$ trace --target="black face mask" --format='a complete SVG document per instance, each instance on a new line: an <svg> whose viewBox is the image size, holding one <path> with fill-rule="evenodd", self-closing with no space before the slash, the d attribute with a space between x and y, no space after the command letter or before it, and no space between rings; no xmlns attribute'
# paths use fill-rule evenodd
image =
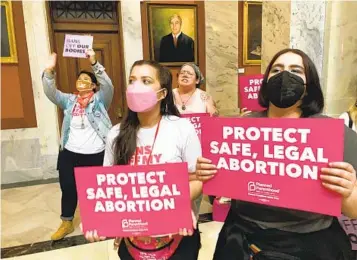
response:
<svg viewBox="0 0 357 260"><path fill-rule="evenodd" d="M282 108L287 108L292 106L300 100L303 95L305 90L305 86L304 82L302 78L287 71L282 72L273 76L268 80L267 85L267 93L269 101L277 107Z"/></svg>

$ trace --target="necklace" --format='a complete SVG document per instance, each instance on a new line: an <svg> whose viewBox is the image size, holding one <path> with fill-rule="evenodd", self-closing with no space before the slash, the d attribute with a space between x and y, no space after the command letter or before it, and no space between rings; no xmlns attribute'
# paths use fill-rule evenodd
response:
<svg viewBox="0 0 357 260"><path fill-rule="evenodd" d="M184 103L181 96L179 92L179 96L182 104L181 108L183 111L186 110L186 105L196 91L196 88L185 102Z"/></svg>
<svg viewBox="0 0 357 260"><path fill-rule="evenodd" d="M81 118L82 122L81 125L81 129L85 129L84 120L83 114L82 116L81 114Z"/></svg>

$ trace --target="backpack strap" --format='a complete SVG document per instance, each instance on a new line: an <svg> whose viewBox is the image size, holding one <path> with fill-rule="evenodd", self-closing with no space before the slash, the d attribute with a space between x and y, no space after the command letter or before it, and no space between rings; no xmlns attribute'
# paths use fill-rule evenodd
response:
<svg viewBox="0 0 357 260"><path fill-rule="evenodd" d="M347 113L349 120L348 127L352 129L353 125L353 123L349 110Z"/></svg>

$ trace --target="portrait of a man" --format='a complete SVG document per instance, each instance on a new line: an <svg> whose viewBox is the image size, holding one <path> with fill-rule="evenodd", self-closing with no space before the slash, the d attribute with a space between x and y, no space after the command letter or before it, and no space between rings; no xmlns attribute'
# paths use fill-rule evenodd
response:
<svg viewBox="0 0 357 260"><path fill-rule="evenodd" d="M174 15L170 17L169 23L170 25L171 33L165 36L163 36L160 42L160 51L159 62L194 62L194 42L192 38L181 31L182 25L182 18L178 14L174 14Z"/></svg>
<svg viewBox="0 0 357 260"><path fill-rule="evenodd" d="M155 4L149 6L149 36L151 45L150 52L151 58L166 65L173 66L179 66L186 62L197 62L197 39L196 35L197 31L196 11L196 7L192 6L154 5Z"/></svg>

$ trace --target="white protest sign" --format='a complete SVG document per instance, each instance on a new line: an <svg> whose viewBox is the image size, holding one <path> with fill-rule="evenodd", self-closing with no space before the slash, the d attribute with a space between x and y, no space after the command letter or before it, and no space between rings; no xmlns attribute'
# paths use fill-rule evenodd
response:
<svg viewBox="0 0 357 260"><path fill-rule="evenodd" d="M63 53L63 57L65 57L86 58L86 54L85 53L87 49L91 49L93 44L93 36L83 35L74 35L66 34L65 37Z"/></svg>

